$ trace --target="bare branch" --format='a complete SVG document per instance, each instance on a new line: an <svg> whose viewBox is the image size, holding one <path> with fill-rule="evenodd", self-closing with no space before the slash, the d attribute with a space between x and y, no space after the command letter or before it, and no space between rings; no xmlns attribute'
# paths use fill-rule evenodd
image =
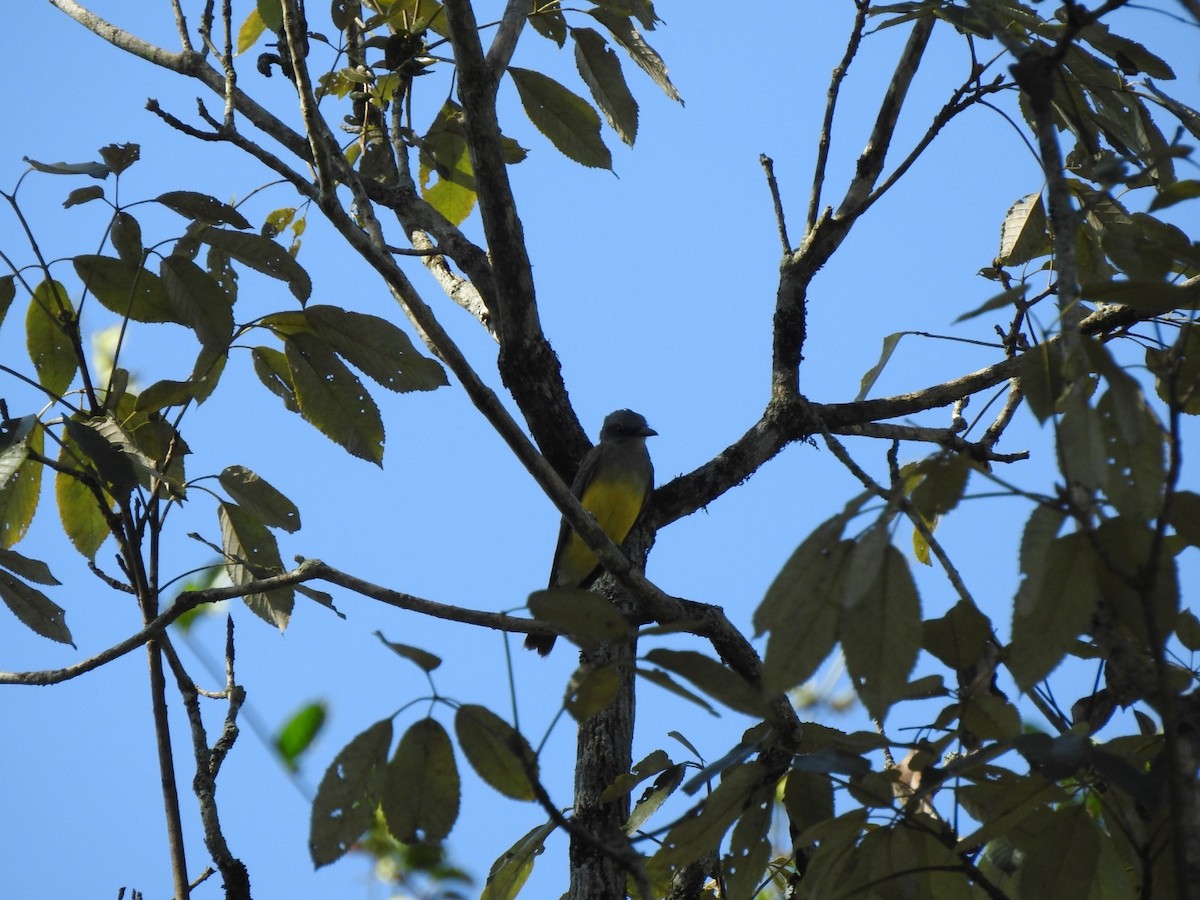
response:
<svg viewBox="0 0 1200 900"><path fill-rule="evenodd" d="M764 154L760 154L759 159L767 178L768 186L771 194L783 252L785 256L793 252L788 236L783 208L778 185L774 171L774 164L772 159Z"/></svg>
<svg viewBox="0 0 1200 900"><path fill-rule="evenodd" d="M498 83L509 63L514 52L521 32L534 5L530 0L508 0L507 4L491 46L487 52L486 63L492 74L492 78Z"/></svg>

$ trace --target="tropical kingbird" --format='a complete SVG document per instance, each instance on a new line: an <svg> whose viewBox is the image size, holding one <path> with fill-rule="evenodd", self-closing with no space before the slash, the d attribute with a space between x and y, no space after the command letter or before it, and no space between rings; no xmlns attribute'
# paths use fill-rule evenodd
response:
<svg viewBox="0 0 1200 900"><path fill-rule="evenodd" d="M599 443L588 452L581 462L571 487L572 492L614 543L620 544L634 525L653 486L653 468L644 439L657 434L641 415L625 408L607 415L602 426ZM563 518L549 579L549 587L588 588L603 570L596 555ZM549 654L556 640L555 635L529 634L524 645L544 656Z"/></svg>

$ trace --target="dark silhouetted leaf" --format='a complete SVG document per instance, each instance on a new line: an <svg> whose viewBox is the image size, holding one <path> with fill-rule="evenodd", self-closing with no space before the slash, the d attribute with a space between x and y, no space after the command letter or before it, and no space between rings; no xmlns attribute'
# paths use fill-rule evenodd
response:
<svg viewBox="0 0 1200 900"><path fill-rule="evenodd" d="M543 852L545 839L558 827L551 821L528 832L492 864L480 900L514 900L532 872L535 858Z"/></svg>
<svg viewBox="0 0 1200 900"><path fill-rule="evenodd" d="M480 705L464 704L456 711L455 728L459 743L468 761L476 772L485 782L505 796L513 799L530 801L536 799L532 780L538 776L538 759L522 735L488 709Z"/></svg>
<svg viewBox="0 0 1200 900"><path fill-rule="evenodd" d="M324 774L313 802L309 842L310 855L316 867L320 868L341 858L370 827L381 798L383 782L392 735L392 726L389 718L378 722L357 736L339 752Z"/></svg>
<svg viewBox="0 0 1200 900"><path fill-rule="evenodd" d="M265 577L282 573L284 569L275 538L263 523L246 510L234 504L222 503L217 507L222 536L222 548L227 556L225 564L230 581L235 585L244 585ZM294 605L294 591L290 586L247 595L243 599L252 612L282 631L287 627Z"/></svg>
<svg viewBox="0 0 1200 900"><path fill-rule="evenodd" d="M293 534L301 528L299 511L289 499L256 473L243 466L235 465L223 470L219 476L220 483L232 499L266 526L278 528Z"/></svg>
<svg viewBox="0 0 1200 900"><path fill-rule="evenodd" d="M67 198L63 203L64 208L68 208L102 198L105 196L103 187L97 186L86 186L88 187L78 188L70 192Z"/></svg>
<svg viewBox="0 0 1200 900"><path fill-rule="evenodd" d="M80 255L73 261L78 276L88 290L109 310L120 316L127 316L135 321L151 323L173 322L175 318L161 280L138 264L104 256Z"/></svg>
<svg viewBox="0 0 1200 900"><path fill-rule="evenodd" d="M507 70L512 77L525 112L533 124L566 156L576 162L589 167L611 169L611 154L600 137L600 119L596 112L581 98L554 80L533 70L511 67Z"/></svg>
<svg viewBox="0 0 1200 900"><path fill-rule="evenodd" d="M301 332L290 336L285 342L285 352L296 401L302 416L322 433L356 457L381 465L384 447L384 430L378 408L361 382L342 362L325 342L310 334Z"/></svg>
<svg viewBox="0 0 1200 900"><path fill-rule="evenodd" d="M422 842L438 843L448 836L458 816L460 797L460 780L449 735L436 719L426 718L413 723L403 735L385 773L381 806L389 830L396 839L406 844Z"/></svg>
<svg viewBox="0 0 1200 900"><path fill-rule="evenodd" d="M603 640L618 640L628 637L632 632L632 628L611 601L599 594L575 588L554 588L536 591L529 596L528 603L529 609L536 618L556 627L581 646L590 647Z"/></svg>
<svg viewBox="0 0 1200 900"><path fill-rule="evenodd" d="M616 41L626 50L637 65L643 69L668 97L682 104L683 100L668 76L668 70L660 55L648 45L627 16L619 15L609 10L598 7L587 11L608 29Z"/></svg>
<svg viewBox="0 0 1200 900"><path fill-rule="evenodd" d="M232 231L211 227L203 230L199 236L201 240L232 258L266 275L286 282L293 295L302 303L306 302L311 294L311 279L302 266L280 245L269 239L257 234Z"/></svg>
<svg viewBox="0 0 1200 900"><path fill-rule="evenodd" d="M17 618L34 632L53 641L74 646L70 632L65 623L65 614L63 609L54 603L42 593L7 571L0 569L0 597Z"/></svg>
<svg viewBox="0 0 1200 900"><path fill-rule="evenodd" d="M392 323L378 317L349 311L326 305L314 305L305 310L304 316L318 336L349 363L387 389L398 392L433 390L449 383L442 366L437 362L420 354L406 334Z"/></svg>
<svg viewBox="0 0 1200 900"><path fill-rule="evenodd" d="M63 162L45 163L23 156L24 161L37 171L49 174L70 175L84 174L99 180L106 179L111 172L107 165L98 162L68 163Z"/></svg>
<svg viewBox="0 0 1200 900"><path fill-rule="evenodd" d="M165 290L172 320L192 329L201 343L207 348L222 352L228 349L234 329L232 306L233 299L214 277L189 260L178 256L164 257L160 265L161 282Z"/></svg>
<svg viewBox="0 0 1200 900"><path fill-rule="evenodd" d="M595 30L588 28L574 28L569 32L575 43L575 56L577 68L609 125L628 146L635 142L638 124L638 106L625 81L617 55L608 46L604 38Z"/></svg>
<svg viewBox="0 0 1200 900"><path fill-rule="evenodd" d="M760 717L766 715L766 702L760 690L748 683L744 678L715 659L694 651L680 651L657 648L645 655L647 660L685 678L702 691L730 708L749 715Z"/></svg>
<svg viewBox="0 0 1200 900"><path fill-rule="evenodd" d="M378 630L373 633L386 646L398 655L414 663L425 672L431 672L438 668L442 662L441 658L422 649L405 644L390 641Z"/></svg>

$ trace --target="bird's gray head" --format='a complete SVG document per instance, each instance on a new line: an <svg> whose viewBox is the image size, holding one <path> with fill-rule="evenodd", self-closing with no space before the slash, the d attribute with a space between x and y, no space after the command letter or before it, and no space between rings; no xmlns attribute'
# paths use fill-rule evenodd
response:
<svg viewBox="0 0 1200 900"><path fill-rule="evenodd" d="M605 419L600 434L600 441L634 438L643 438L657 435L656 431L649 427L644 416L627 409L622 409L610 413Z"/></svg>

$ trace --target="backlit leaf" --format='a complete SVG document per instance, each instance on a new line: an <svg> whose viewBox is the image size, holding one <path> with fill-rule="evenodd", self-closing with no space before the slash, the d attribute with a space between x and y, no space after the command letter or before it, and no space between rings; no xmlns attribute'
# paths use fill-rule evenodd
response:
<svg viewBox="0 0 1200 900"><path fill-rule="evenodd" d="M178 256L168 256L161 260L160 273L173 321L191 328L204 346L219 351L228 350L234 328L232 305L233 299L214 277L189 260Z"/></svg>
<svg viewBox="0 0 1200 900"><path fill-rule="evenodd" d="M86 288L109 310L120 316L127 316L134 321L152 323L170 322L176 320L160 278L137 264L109 257L93 255L80 255L73 260L76 272Z"/></svg>
<svg viewBox="0 0 1200 900"><path fill-rule="evenodd" d="M626 50L637 65L643 69L668 97L682 104L683 100L669 78L667 67L659 54L648 45L627 16L623 16L600 7L586 11L607 28L618 43Z"/></svg>
<svg viewBox="0 0 1200 900"><path fill-rule="evenodd" d="M1013 266L1021 264L1050 253L1051 247L1047 218L1041 192L1027 195L1014 203L1008 211L1002 224L999 250L996 260L997 265Z"/></svg>
<svg viewBox="0 0 1200 900"><path fill-rule="evenodd" d="M82 455L68 431L63 436L63 443L58 460L62 468L55 475L55 493L60 518L64 531L75 548L88 559L94 559L96 552L110 534L107 520L92 489L68 473L73 470L77 471L82 468L78 458ZM104 501L111 509L112 498L103 493Z"/></svg>
<svg viewBox="0 0 1200 900"><path fill-rule="evenodd" d="M573 677L568 687L567 695L564 700L564 705L569 714L578 722L583 722L610 705L619 693L621 685L621 677L613 666L602 666L587 670L579 681Z"/></svg>
<svg viewBox="0 0 1200 900"><path fill-rule="evenodd" d="M312 744L321 731L325 723L327 710L324 702L319 701L307 704L291 717L276 734L274 738L274 746L288 768L292 771L298 770L297 760Z"/></svg>
<svg viewBox="0 0 1200 900"><path fill-rule="evenodd" d="M34 632L53 641L74 646L70 632L65 623L65 611L39 591L7 571L0 569L0 597L17 618Z"/></svg>
<svg viewBox="0 0 1200 900"><path fill-rule="evenodd" d="M41 455L44 449L44 433L35 416L29 416L5 422L0 433L0 491L0 548L7 549L18 543L26 534L36 511L41 492L43 464L29 457L30 452Z"/></svg>
<svg viewBox="0 0 1200 900"><path fill-rule="evenodd" d="M348 362L382 386L395 392L428 391L449 384L445 372L439 363L422 355L414 346L408 335L392 323L378 317L326 305L315 305L305 309L305 317L321 339Z"/></svg>
<svg viewBox="0 0 1200 900"><path fill-rule="evenodd" d="M551 821L530 830L492 864L480 900L514 900L532 872L535 858L543 853L545 840L558 826Z"/></svg>
<svg viewBox="0 0 1200 900"><path fill-rule="evenodd" d="M286 250L274 241L257 234L208 227L199 234L201 240L247 266L269 276L286 282L293 295L303 304L311 294L312 284L308 273Z"/></svg>
<svg viewBox="0 0 1200 900"><path fill-rule="evenodd" d="M601 641L619 640L628 637L632 632L631 626L611 601L599 594L575 588L554 588L537 591L531 594L528 600L529 609L536 618L556 627L581 646L590 647Z"/></svg>
<svg viewBox="0 0 1200 900"><path fill-rule="evenodd" d="M263 523L246 510L234 504L222 503L217 508L222 537L222 548L227 557L225 563L227 573L233 585L244 585L265 577L282 573L284 569L275 538ZM294 590L289 586L263 592L248 594L243 599L252 612L282 631L287 627L294 604Z"/></svg>
<svg viewBox="0 0 1200 900"><path fill-rule="evenodd" d="M386 646L398 655L413 662L423 671L428 673L437 669L443 663L441 658L420 648L390 641L377 629L374 634Z"/></svg>
<svg viewBox="0 0 1200 900"><path fill-rule="evenodd" d="M29 356L37 372L39 384L54 396L61 396L73 381L78 365L78 356L66 330L76 328L75 313L65 288L58 281L43 281L35 289L26 314L26 333Z"/></svg>

